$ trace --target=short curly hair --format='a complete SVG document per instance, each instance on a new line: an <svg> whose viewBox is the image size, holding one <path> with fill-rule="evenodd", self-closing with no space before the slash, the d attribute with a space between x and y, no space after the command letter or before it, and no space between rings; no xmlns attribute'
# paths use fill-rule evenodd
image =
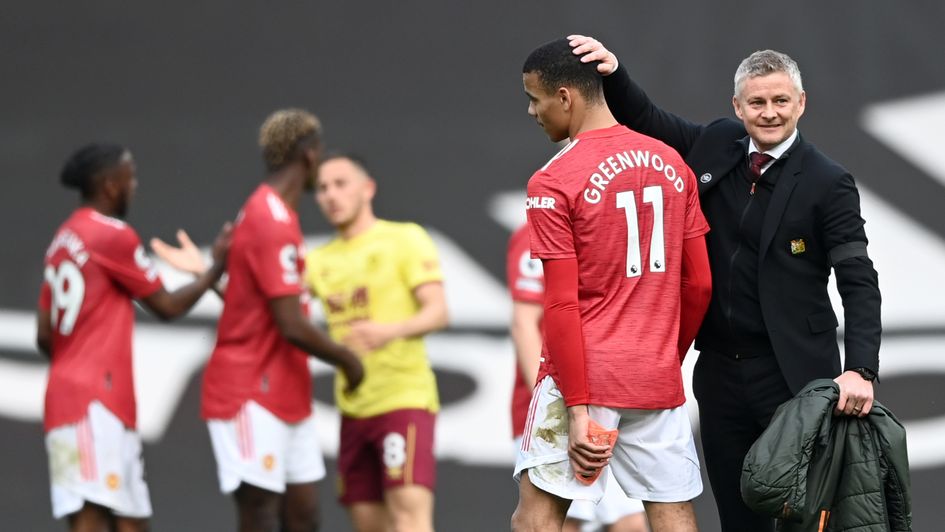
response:
<svg viewBox="0 0 945 532"><path fill-rule="evenodd" d="M269 115L260 128L259 137L259 142L266 167L270 172L279 170L295 160L301 155L301 151L308 148L318 148L321 141L321 124L316 116L302 109L291 108L276 111Z"/></svg>

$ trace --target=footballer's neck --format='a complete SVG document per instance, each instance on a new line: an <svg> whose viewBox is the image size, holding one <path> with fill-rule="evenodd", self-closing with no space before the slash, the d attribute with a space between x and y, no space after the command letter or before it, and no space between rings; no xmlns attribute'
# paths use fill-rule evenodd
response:
<svg viewBox="0 0 945 532"><path fill-rule="evenodd" d="M342 239L349 240L356 237L370 229L377 220L370 205L363 208L350 222L337 226L337 230Z"/></svg>
<svg viewBox="0 0 945 532"><path fill-rule="evenodd" d="M571 122L571 127L569 130L569 136L572 140L578 135L587 131L612 127L619 124L604 101L599 103L582 106L575 110L575 114Z"/></svg>
<svg viewBox="0 0 945 532"><path fill-rule="evenodd" d="M305 180L305 175L301 168L297 168L293 165L283 169L269 174L266 179L266 183L276 191L284 202L294 210L298 211L298 204L304 188Z"/></svg>
<svg viewBox="0 0 945 532"><path fill-rule="evenodd" d="M122 218L119 215L119 209L115 202L100 194L90 199L84 200L80 203L80 208L90 208L103 215L113 218Z"/></svg>

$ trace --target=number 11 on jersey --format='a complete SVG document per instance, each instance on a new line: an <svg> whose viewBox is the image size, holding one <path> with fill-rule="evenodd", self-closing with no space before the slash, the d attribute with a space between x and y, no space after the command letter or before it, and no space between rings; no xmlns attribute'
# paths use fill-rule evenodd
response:
<svg viewBox="0 0 945 532"><path fill-rule="evenodd" d="M628 232L626 266L626 274L628 278L642 276L642 271L639 226L639 222L634 191L624 191L616 194L616 207L625 211ZM643 189L643 203L648 203L652 205L654 218L650 240L649 267L650 272L665 272L665 251L663 227L663 203L662 186L650 186Z"/></svg>

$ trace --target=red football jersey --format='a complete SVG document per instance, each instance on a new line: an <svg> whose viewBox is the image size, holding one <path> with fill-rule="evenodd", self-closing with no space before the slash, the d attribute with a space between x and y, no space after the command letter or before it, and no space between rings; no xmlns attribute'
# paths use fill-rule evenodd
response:
<svg viewBox="0 0 945 532"><path fill-rule="evenodd" d="M311 381L306 353L288 342L279 331L269 307L269 299L287 296L301 297L303 290L301 282L303 268L302 235L297 215L270 186L262 184L249 198L238 216L227 261L228 280L224 298L224 307L218 326L217 342L203 377L202 413L203 419L231 419L246 401L253 400L286 422L293 423L303 419L311 413Z"/></svg>
<svg viewBox="0 0 945 532"><path fill-rule="evenodd" d="M539 304L543 304L544 286L543 274L540 261L530 257L528 226L523 224L510 238L507 250L507 265L506 269L508 288L513 301ZM516 368L511 407L511 413L513 437L517 437L523 434L528 409L535 382L526 382L519 365L516 361Z"/></svg>
<svg viewBox="0 0 945 532"><path fill-rule="evenodd" d="M661 142L619 126L581 133L529 180L527 206L532 256L544 259L577 258L579 269L579 305L585 349L587 387L591 404L621 408L661 409L675 407L685 402L677 346L680 312L680 283L683 240L705 234L709 228L701 212L694 175L676 152ZM545 351L541 374L550 374L559 382L551 359Z"/></svg>
<svg viewBox="0 0 945 532"><path fill-rule="evenodd" d="M46 253L44 278L39 303L40 308L50 311L52 330L52 351L45 403L44 427L46 431L81 420L86 415L89 403L97 399L129 428L136 428L136 410L132 366L132 339L134 323L133 299L147 297L161 288L162 284L135 231L123 221L103 215L91 208L85 207L76 210L60 227Z"/></svg>

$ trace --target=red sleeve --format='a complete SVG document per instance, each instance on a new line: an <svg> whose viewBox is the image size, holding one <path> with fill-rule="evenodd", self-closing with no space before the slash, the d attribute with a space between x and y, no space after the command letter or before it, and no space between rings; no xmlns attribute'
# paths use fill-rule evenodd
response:
<svg viewBox="0 0 945 532"><path fill-rule="evenodd" d="M252 249L248 255L248 261L252 275L264 296L269 299L302 293L301 276L299 261L299 244L300 238L296 238L290 226L283 222L272 220L264 226L265 230L257 232L253 239Z"/></svg>
<svg viewBox="0 0 945 532"><path fill-rule="evenodd" d="M681 364L690 346L697 335L711 298L712 284L709 263L704 236L698 236L684 240L681 270L681 288L680 323L678 345L679 358Z"/></svg>
<svg viewBox="0 0 945 532"><path fill-rule="evenodd" d="M550 174L539 172L529 180L526 207L529 230L531 255L540 259L560 259L576 257L570 215L570 207L565 193Z"/></svg>
<svg viewBox="0 0 945 532"><path fill-rule="evenodd" d="M545 353L550 359L557 371L560 382L558 383L567 407L589 403L583 336L578 299L578 266L577 259L543 260L546 283L546 291L544 305L544 330L554 332L545 335Z"/></svg>
<svg viewBox="0 0 945 532"><path fill-rule="evenodd" d="M158 290L162 285L155 266L145 251L136 232L130 226L126 226L117 232L102 251L94 254L96 262L108 272L110 278L127 291L133 298L138 299L149 296Z"/></svg>
<svg viewBox="0 0 945 532"><path fill-rule="evenodd" d="M541 260L532 259L530 253L528 227L524 225L514 233L510 239L508 247L506 261L507 284L512 300L519 302L542 304L544 297L544 281Z"/></svg>

